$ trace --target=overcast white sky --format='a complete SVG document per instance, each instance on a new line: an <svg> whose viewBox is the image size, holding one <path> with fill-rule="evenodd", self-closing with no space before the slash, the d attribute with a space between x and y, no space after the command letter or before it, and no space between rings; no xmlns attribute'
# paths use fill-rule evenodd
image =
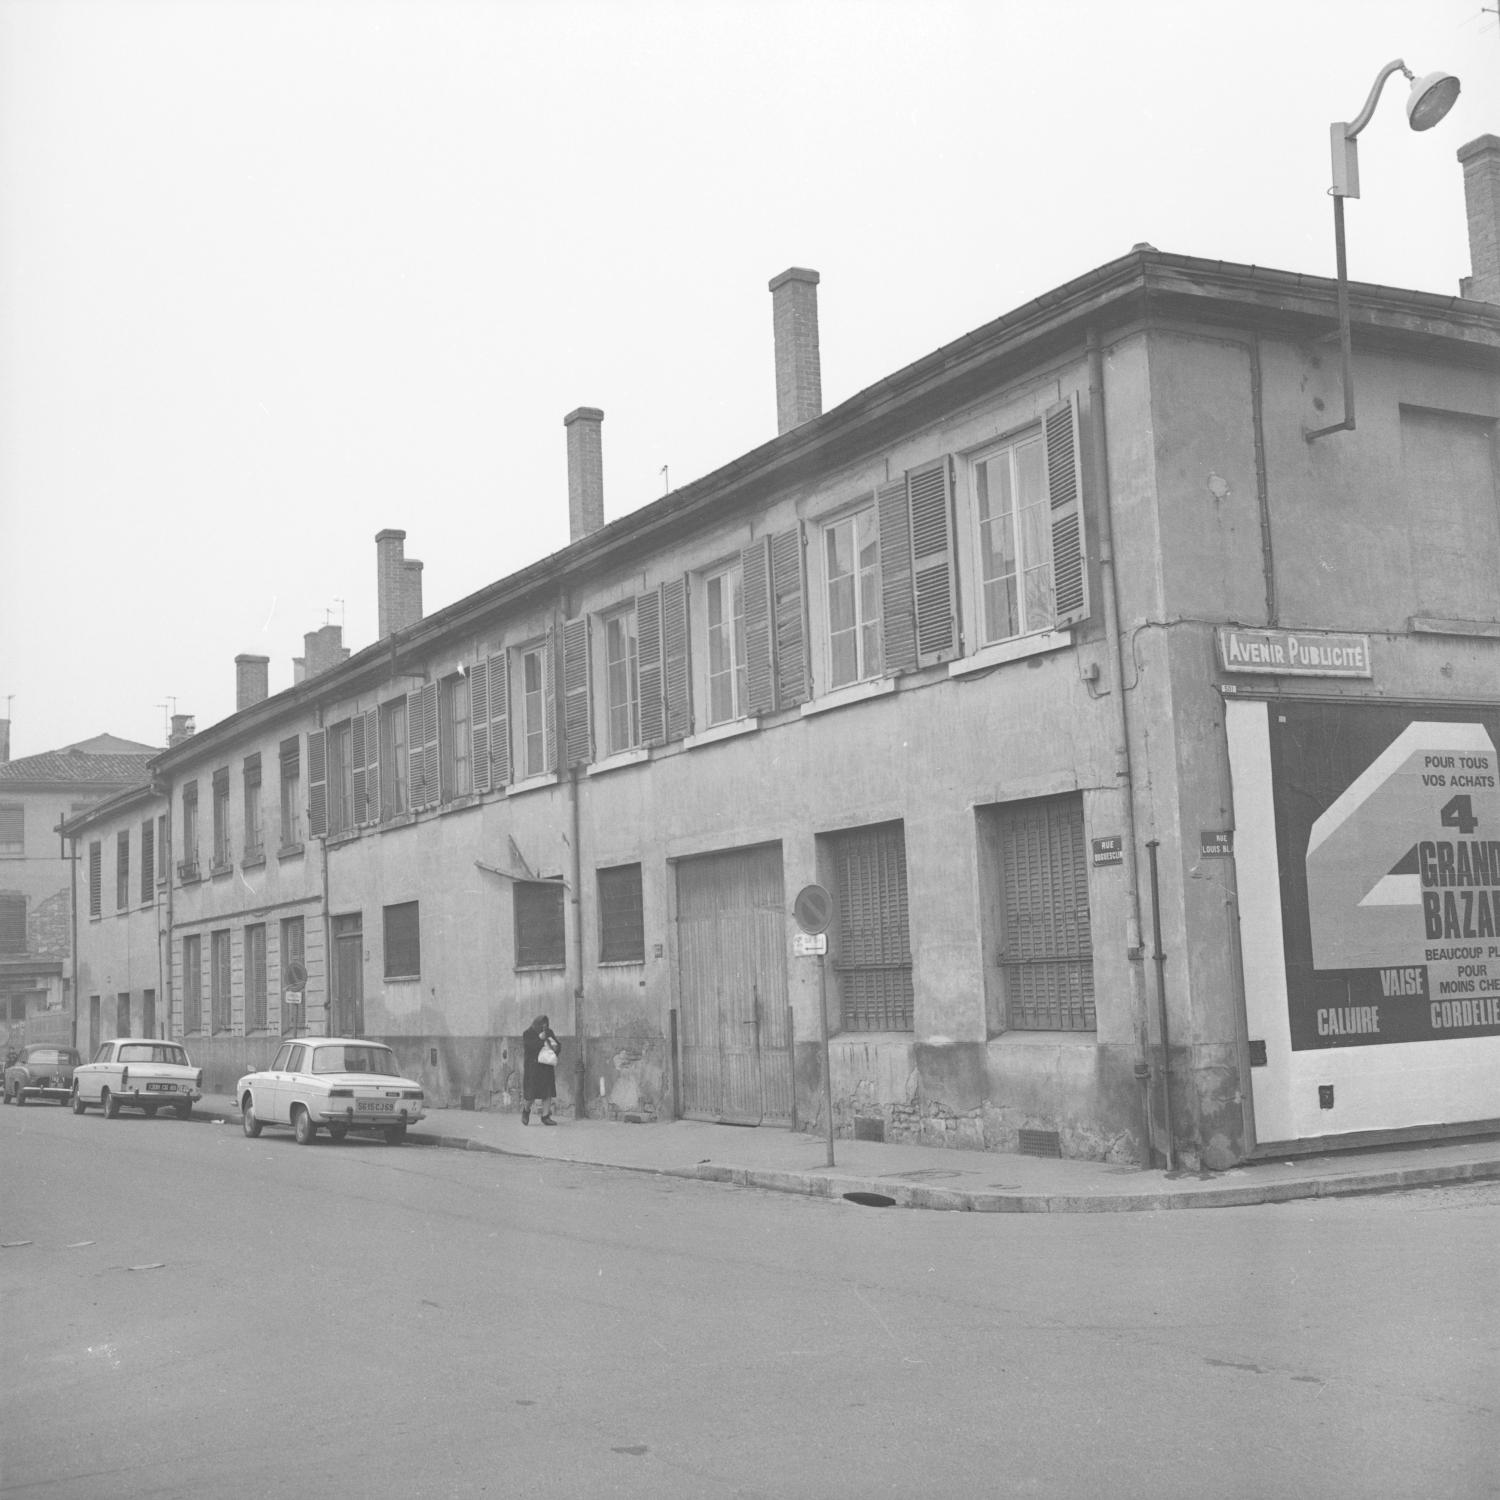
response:
<svg viewBox="0 0 1500 1500"><path fill-rule="evenodd" d="M1460 73L1463 97L1433 132L1410 133L1398 75L1360 139L1363 197L1348 209L1352 277L1448 294L1469 269L1458 146L1500 126L1500 32L1491 0L803 0L799 2L265 0L0 0L0 717L10 701L13 758L105 732L162 745L167 701L205 727L234 711L234 655L268 654L272 692L288 688L305 633L332 619L355 651L376 637L376 531L399 526L423 571L429 614L567 543L564 415L579 404L603 407L606 519L623 514L702 474L776 435L768 279L792 264L818 269L825 410L928 351L1145 240L1167 251L1332 275L1327 124L1355 116L1385 61Z"/></svg>

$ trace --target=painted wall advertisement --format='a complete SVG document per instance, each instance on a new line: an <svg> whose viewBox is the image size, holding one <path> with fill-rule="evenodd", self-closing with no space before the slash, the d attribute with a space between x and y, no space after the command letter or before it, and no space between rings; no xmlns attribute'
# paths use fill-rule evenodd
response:
<svg viewBox="0 0 1500 1500"><path fill-rule="evenodd" d="M1292 1049L1300 1050L1500 1036L1500 710L1283 702L1271 705L1271 740Z"/></svg>

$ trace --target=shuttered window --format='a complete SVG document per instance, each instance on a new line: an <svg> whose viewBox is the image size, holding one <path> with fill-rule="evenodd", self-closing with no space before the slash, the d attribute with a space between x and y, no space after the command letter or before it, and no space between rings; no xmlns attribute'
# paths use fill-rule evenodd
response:
<svg viewBox="0 0 1500 1500"><path fill-rule="evenodd" d="M130 835L128 830L121 830L117 833L116 910L121 911L128 909L130 902Z"/></svg>
<svg viewBox="0 0 1500 1500"><path fill-rule="evenodd" d="M827 687L835 689L881 675L882 668L880 547L876 508L869 506L823 526L821 534L824 570Z"/></svg>
<svg viewBox="0 0 1500 1500"><path fill-rule="evenodd" d="M663 690L665 705L665 737L670 742L684 738L692 729L689 622L689 586L686 576L664 582L660 587L662 626Z"/></svg>
<svg viewBox="0 0 1500 1500"><path fill-rule="evenodd" d="M519 677L523 776L528 778L547 774L555 769L555 716L553 704L553 652L550 640L524 647L520 652Z"/></svg>
<svg viewBox="0 0 1500 1500"><path fill-rule="evenodd" d="M615 754L634 748L641 743L640 687L636 609L633 605L608 617L604 621L608 753ZM659 652L659 620L658 616L655 643Z"/></svg>
<svg viewBox="0 0 1500 1500"><path fill-rule="evenodd" d="M643 962L645 955L641 868L640 864L598 869L600 928L600 962Z"/></svg>
<svg viewBox="0 0 1500 1500"><path fill-rule="evenodd" d="M286 851L300 846L302 839L300 751L298 737L292 737L282 742L279 748L280 778L280 847Z"/></svg>
<svg viewBox="0 0 1500 1500"><path fill-rule="evenodd" d="M300 916L282 919L280 926L280 988L282 995L280 1018L282 1035L292 1032L303 1022L303 1012L299 1003L287 1003L285 994L293 989L292 980L294 966L305 970L305 919Z"/></svg>
<svg viewBox="0 0 1500 1500"><path fill-rule="evenodd" d="M471 698L469 677L455 673L441 681L439 695L440 717L439 743L441 764L440 779L442 799L446 801L465 796L473 790L472 773L473 742L471 728Z"/></svg>
<svg viewBox="0 0 1500 1500"><path fill-rule="evenodd" d="M141 848L139 875L139 901L144 905L153 902L155 891L156 866L155 819L149 818L142 821L140 832Z"/></svg>
<svg viewBox="0 0 1500 1500"><path fill-rule="evenodd" d="M515 962L517 968L563 968L566 962L564 905L565 891L561 881L517 881L513 883L515 930Z"/></svg>
<svg viewBox="0 0 1500 1500"><path fill-rule="evenodd" d="M565 763L569 766L583 765L592 759L592 728L590 704L589 661L589 619L585 616L564 622L562 648L563 747Z"/></svg>
<svg viewBox="0 0 1500 1500"><path fill-rule="evenodd" d="M88 871L89 891L89 911L91 917L99 917L102 912L102 841L91 841L89 845L89 867Z"/></svg>
<svg viewBox="0 0 1500 1500"><path fill-rule="evenodd" d="M378 821L380 816L379 710L371 709L354 715L350 723L350 739L352 811L352 821L356 826Z"/></svg>
<svg viewBox="0 0 1500 1500"><path fill-rule="evenodd" d="M1095 1023L1088 875L1081 795L1071 795L1006 804L999 811L1001 922L999 958L1007 1024L1014 1029L1093 1031Z"/></svg>
<svg viewBox="0 0 1500 1500"><path fill-rule="evenodd" d="M183 1026L185 1034L196 1034L202 1032L202 972L201 935L184 936L182 948L182 984Z"/></svg>
<svg viewBox="0 0 1500 1500"><path fill-rule="evenodd" d="M0 805L0 857L14 857L24 855L24 806L20 804Z"/></svg>
<svg viewBox="0 0 1500 1500"><path fill-rule="evenodd" d="M181 805L182 815L181 857L179 864L179 879L186 881L198 880L198 790L196 781L189 781L183 785Z"/></svg>
<svg viewBox="0 0 1500 1500"><path fill-rule="evenodd" d="M212 778L212 836L213 864L216 870L226 867L231 863L229 819L229 772L226 766L215 771Z"/></svg>
<svg viewBox="0 0 1500 1500"><path fill-rule="evenodd" d="M266 1030L267 1017L266 926L262 923L247 925L244 930L244 973L245 995L244 1025L246 1034Z"/></svg>
<svg viewBox="0 0 1500 1500"><path fill-rule="evenodd" d="M381 816L389 818L404 814L408 809L407 698L401 697L380 705L379 743Z"/></svg>
<svg viewBox="0 0 1500 1500"><path fill-rule="evenodd" d="M472 772L474 789L481 792L505 787L511 779L509 721L509 652L503 649L497 653L479 660L470 671L472 731Z"/></svg>
<svg viewBox="0 0 1500 1500"><path fill-rule="evenodd" d="M242 769L243 809L243 857L246 862L258 860L263 856L264 848L262 813L262 790L261 757L258 752L245 757Z"/></svg>
<svg viewBox="0 0 1500 1500"><path fill-rule="evenodd" d="M232 1029L230 930L222 929L211 932L210 998L212 1030L216 1034L228 1033Z"/></svg>
<svg viewBox="0 0 1500 1500"><path fill-rule="evenodd" d="M7 893L0 895L0 953L15 955L27 953L27 899L23 894Z"/></svg>
<svg viewBox="0 0 1500 1500"><path fill-rule="evenodd" d="M411 902L389 905L384 908L384 974L387 979L405 979L418 977L421 973L419 902Z"/></svg>
<svg viewBox="0 0 1500 1500"><path fill-rule="evenodd" d="M913 990L903 824L893 822L830 836L826 839L838 912L838 947L834 967L838 978L841 1026L848 1031L911 1031L913 1027Z"/></svg>
<svg viewBox="0 0 1500 1500"><path fill-rule="evenodd" d="M707 724L711 726L731 721L744 715L747 700L744 596L741 565L737 561L734 565L708 575L704 581L705 641L706 646Z"/></svg>
<svg viewBox="0 0 1500 1500"><path fill-rule="evenodd" d="M408 695L408 791L411 808L416 809L435 805L439 798L438 731L438 683L430 682Z"/></svg>

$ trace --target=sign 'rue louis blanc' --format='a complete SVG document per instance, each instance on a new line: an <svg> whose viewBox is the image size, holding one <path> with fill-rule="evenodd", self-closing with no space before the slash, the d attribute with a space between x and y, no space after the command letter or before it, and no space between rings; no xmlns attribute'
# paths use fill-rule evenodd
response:
<svg viewBox="0 0 1500 1500"><path fill-rule="evenodd" d="M1220 661L1224 671L1267 675L1372 678L1370 638L1366 635L1278 629L1254 629L1222 626L1218 632Z"/></svg>

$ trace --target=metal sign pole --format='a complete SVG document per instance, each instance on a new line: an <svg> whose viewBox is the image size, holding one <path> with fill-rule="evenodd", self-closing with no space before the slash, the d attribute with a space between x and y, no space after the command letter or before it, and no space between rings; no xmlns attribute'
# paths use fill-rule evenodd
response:
<svg viewBox="0 0 1500 1500"><path fill-rule="evenodd" d="M819 957L820 993L820 1013L827 1140L827 1167L835 1166L833 1103L831 1084L831 1067L827 999L827 951Z"/></svg>

